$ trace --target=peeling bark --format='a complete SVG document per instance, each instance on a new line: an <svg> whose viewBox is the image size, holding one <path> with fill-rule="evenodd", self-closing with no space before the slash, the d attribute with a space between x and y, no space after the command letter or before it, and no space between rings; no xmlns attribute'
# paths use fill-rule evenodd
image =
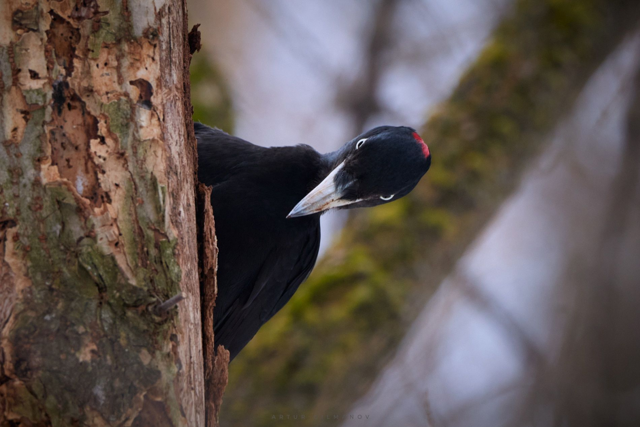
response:
<svg viewBox="0 0 640 427"><path fill-rule="evenodd" d="M127 1L109 0L2 0L0 8L0 425L61 426L73 425L204 426L204 387L195 211L195 139L190 122L186 6L182 0ZM168 316L158 317L152 308L181 292L187 297Z"/></svg>
<svg viewBox="0 0 640 427"><path fill-rule="evenodd" d="M201 182L198 186L198 224L202 227L199 231L200 241L200 258L203 341L205 390L206 427L214 427L218 425L218 415L222 400L222 394L228 382L228 367L230 360L229 351L219 346L216 354L214 342L214 323L213 312L217 295L217 257L218 251L213 212L210 201L212 189Z"/></svg>

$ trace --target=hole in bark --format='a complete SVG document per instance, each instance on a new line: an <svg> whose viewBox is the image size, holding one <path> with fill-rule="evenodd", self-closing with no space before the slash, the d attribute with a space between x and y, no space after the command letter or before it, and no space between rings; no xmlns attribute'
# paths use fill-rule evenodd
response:
<svg viewBox="0 0 640 427"><path fill-rule="evenodd" d="M152 107L151 97L153 96L153 88L151 84L147 81L143 79L139 79L128 82L132 85L138 88L139 94L137 104L146 109L151 109Z"/></svg>
<svg viewBox="0 0 640 427"><path fill-rule="evenodd" d="M17 224L15 220L10 218L8 219L0 220L0 232L10 228L14 228Z"/></svg>

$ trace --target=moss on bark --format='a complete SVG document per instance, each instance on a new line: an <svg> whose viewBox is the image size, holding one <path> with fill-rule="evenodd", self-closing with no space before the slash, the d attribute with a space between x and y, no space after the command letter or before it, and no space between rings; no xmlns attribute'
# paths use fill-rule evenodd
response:
<svg viewBox="0 0 640 427"><path fill-rule="evenodd" d="M190 387L184 371L201 371L197 356L181 361L180 352L187 344L198 351L199 340L179 335L182 326L175 310L160 318L152 307L178 293L187 283L184 274L197 268L197 259L185 260L189 249L181 238L182 224L190 221L195 231L193 162L183 162L192 168L175 164L174 147L185 149L184 115L167 117L183 110L182 51L185 40L175 37L185 25L183 3L170 0L146 2L108 0L6 1L0 9L0 98L2 107L0 120L0 295L7 296L0 303L0 425L197 425L203 420L202 384ZM191 189L190 204L183 204L169 186ZM191 327L199 339L199 313ZM189 274L193 286L198 290L197 275ZM144 34L135 34L142 24ZM191 240L195 254L195 235Z"/></svg>

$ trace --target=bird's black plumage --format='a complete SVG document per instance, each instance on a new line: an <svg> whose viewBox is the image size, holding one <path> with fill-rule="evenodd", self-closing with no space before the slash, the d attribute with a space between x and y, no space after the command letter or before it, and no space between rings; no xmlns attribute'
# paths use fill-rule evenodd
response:
<svg viewBox="0 0 640 427"><path fill-rule="evenodd" d="M334 153L322 155L309 146L263 148L196 122L195 131L198 140L199 180L213 188L211 200L215 217L219 251L218 270L218 294L214 314L215 342L230 350L232 360L258 331L261 326L283 307L310 273L316 261L320 240L320 212L333 207L345 208L377 205L401 197L409 192L429 168L431 156L413 129L402 127L380 127L359 136Z"/></svg>

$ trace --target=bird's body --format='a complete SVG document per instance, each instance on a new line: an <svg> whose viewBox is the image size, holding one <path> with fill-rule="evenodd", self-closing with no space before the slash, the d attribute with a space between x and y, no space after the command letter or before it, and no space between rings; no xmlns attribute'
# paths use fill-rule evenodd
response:
<svg viewBox="0 0 640 427"><path fill-rule="evenodd" d="M310 273L316 261L320 240L320 213L327 209L348 204L366 206L388 201L380 194L371 204L357 195L351 195L348 202L327 199L326 182L335 180L327 178L340 171L340 176L335 177L336 186L349 165L345 160L350 158L357 142L354 140L337 152L323 156L307 145L267 148L258 146L196 122L195 130L198 141L199 170L198 175L200 181L213 187L211 201L215 217L219 251L218 270L218 295L214 312L215 341L229 350L232 360L258 331L261 326L283 307ZM353 189L355 178L339 185L341 189ZM416 180L409 185L407 192L417 184ZM429 168L421 168L420 177ZM322 194L313 196L319 187Z"/></svg>
<svg viewBox="0 0 640 427"><path fill-rule="evenodd" d="M214 313L215 341L228 349L233 357L244 347L262 325L282 307L312 270L316 260L320 241L319 214L298 218L294 221L286 218L292 207L321 181L322 170L329 167L324 165L320 155L311 148L297 149L286 147L271 149L257 146L217 130L196 124L199 160L199 181L212 186L212 202L219 248L218 281L219 290Z"/></svg>

